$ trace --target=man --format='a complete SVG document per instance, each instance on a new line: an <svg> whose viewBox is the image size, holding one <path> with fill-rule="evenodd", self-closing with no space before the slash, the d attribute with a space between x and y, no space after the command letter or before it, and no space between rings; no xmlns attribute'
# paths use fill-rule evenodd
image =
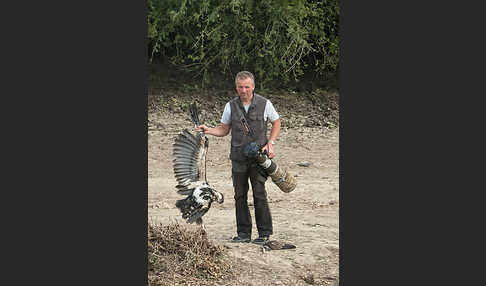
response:
<svg viewBox="0 0 486 286"><path fill-rule="evenodd" d="M231 241L236 242L251 242L252 221L248 205L247 198L249 188L248 179L250 179L254 201L255 217L259 236L252 242L263 245L273 233L272 219L269 207L265 188L266 176L262 175L255 164L243 155L243 148L250 142L255 142L262 147L262 151L266 150L269 158L273 158L275 154L274 143L280 131L280 118L274 107L270 101L254 92L255 83L253 74L247 71L243 71L236 74L235 82L238 95L227 103L224 109L220 126L212 128L202 125L197 127L196 131L204 130L205 134L221 137L226 136L231 128L231 145L230 158L232 162L232 177L235 194L236 219L237 223L237 236ZM272 125L270 136L267 140L267 124L269 120Z"/></svg>

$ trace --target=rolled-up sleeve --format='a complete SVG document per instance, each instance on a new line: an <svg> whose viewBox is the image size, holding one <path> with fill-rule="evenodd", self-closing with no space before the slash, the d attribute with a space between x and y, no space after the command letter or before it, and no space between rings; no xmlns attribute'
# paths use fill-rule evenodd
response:
<svg viewBox="0 0 486 286"><path fill-rule="evenodd" d="M229 102L225 105L225 106L221 120L221 123L228 125L230 125L231 121L231 110Z"/></svg>
<svg viewBox="0 0 486 286"><path fill-rule="evenodd" d="M264 120L267 120L267 118L272 122L273 122L278 119L279 119L279 114L278 114L270 100L267 100L264 113Z"/></svg>

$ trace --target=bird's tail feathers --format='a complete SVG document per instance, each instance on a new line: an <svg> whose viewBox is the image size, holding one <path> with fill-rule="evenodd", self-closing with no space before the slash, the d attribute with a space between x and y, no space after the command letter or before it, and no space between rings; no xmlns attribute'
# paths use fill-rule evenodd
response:
<svg viewBox="0 0 486 286"><path fill-rule="evenodd" d="M196 222L199 226L202 222L202 217L209 209L208 207L204 207L194 208L192 199L189 195L187 198L179 200L176 201L176 207L180 210L182 214L182 218L186 220L186 222L191 224L192 223Z"/></svg>

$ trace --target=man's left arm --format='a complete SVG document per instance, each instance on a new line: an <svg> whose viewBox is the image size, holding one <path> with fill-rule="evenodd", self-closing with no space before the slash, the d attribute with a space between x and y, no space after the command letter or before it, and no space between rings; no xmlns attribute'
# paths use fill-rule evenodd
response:
<svg viewBox="0 0 486 286"><path fill-rule="evenodd" d="M268 155L271 160L275 155L274 150L274 144L271 143L276 141L280 131L281 122L279 117L278 119L272 122L271 121L272 126L270 135L269 139L267 143L262 149L262 151L265 150L267 150Z"/></svg>

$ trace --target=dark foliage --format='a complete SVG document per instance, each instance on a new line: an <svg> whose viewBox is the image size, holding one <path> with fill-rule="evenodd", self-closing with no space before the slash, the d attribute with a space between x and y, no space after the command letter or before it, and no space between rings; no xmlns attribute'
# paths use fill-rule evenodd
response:
<svg viewBox="0 0 486 286"><path fill-rule="evenodd" d="M281 0L258 1L248 0L148 0L148 35L150 60L162 59L168 60L173 67L192 72L206 83L214 82L214 77L219 75L232 75L241 70L251 70L261 82L262 86L277 79L283 82L297 81L306 74L316 74L316 80L325 80L336 75L339 61L338 46L339 7L337 0L314 1L310 0L287 1Z"/></svg>

